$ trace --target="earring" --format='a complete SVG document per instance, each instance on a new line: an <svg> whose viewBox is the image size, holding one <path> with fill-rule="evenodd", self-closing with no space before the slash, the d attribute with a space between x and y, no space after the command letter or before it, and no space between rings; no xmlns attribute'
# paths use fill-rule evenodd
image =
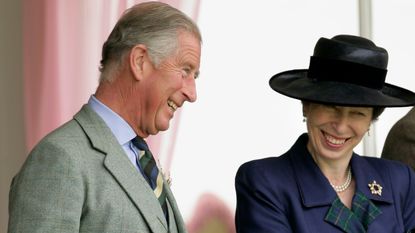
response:
<svg viewBox="0 0 415 233"><path fill-rule="evenodd" d="M370 138L370 127L367 131L367 134Z"/></svg>
<svg viewBox="0 0 415 233"><path fill-rule="evenodd" d="M307 120L307 119L304 115L303 120L304 124Z"/></svg>

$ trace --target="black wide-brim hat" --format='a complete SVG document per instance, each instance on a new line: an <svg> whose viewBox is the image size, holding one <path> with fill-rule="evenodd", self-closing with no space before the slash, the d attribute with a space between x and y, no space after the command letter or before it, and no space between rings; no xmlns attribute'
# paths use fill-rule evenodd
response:
<svg viewBox="0 0 415 233"><path fill-rule="evenodd" d="M377 46L370 40L360 37L348 35L339 35L330 39L324 38L320 38L315 46L314 53L310 60L309 69L292 70L279 73L275 75L270 79L269 83L272 89L284 95L305 101L345 106L378 107L399 107L415 105L415 93L408 90L385 82L387 70L388 54L386 50Z"/></svg>

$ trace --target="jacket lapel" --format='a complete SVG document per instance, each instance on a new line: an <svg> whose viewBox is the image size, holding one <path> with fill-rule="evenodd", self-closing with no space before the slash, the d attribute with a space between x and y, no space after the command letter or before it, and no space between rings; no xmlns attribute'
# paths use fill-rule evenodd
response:
<svg viewBox="0 0 415 233"><path fill-rule="evenodd" d="M174 197L170 189L169 185L167 185L167 183L164 179L164 187L166 191L166 195L169 205L170 203L171 209L172 210L169 214L169 218L170 217L173 215L177 228L177 232L180 233L187 233L187 231L185 227L185 224L181 215ZM174 227L174 224L170 224L170 227ZM171 231L169 232L175 232L170 229Z"/></svg>
<svg viewBox="0 0 415 233"><path fill-rule="evenodd" d="M143 215L150 227L155 232L163 231L160 227L163 227L164 231L167 229L167 223L157 198L154 198L154 193L143 177L131 164L131 163L124 154L117 152L111 152L107 154L104 163L105 166L122 187Z"/></svg>
<svg viewBox="0 0 415 233"><path fill-rule="evenodd" d="M374 165L369 161L372 159L377 159L375 158L365 158L354 153L351 162L352 170L353 174L356 184L356 190L361 192L365 196L372 201L383 203L392 204L393 202L392 189L389 178L384 174L389 174L388 171L378 171ZM374 192L372 192L369 185L376 184L383 188L381 194L377 194Z"/></svg>
<svg viewBox="0 0 415 233"><path fill-rule="evenodd" d="M290 150L290 157L293 168L300 193L304 206L311 208L319 206L331 206L326 218L327 221L343 229L334 223L339 220L328 218L329 213L351 212L350 210L344 206L338 198L336 193L332 188L327 180L310 155L306 147L308 136L304 133ZM390 183L388 179L370 163L369 160L354 153L351 160L352 173L356 184L356 193L353 200L354 207L353 212L353 218L363 227L359 219L364 219L366 213L358 213L356 216L357 205L367 204L368 210L373 214L373 218L366 219L367 229L370 225L381 213L379 209L373 202L389 204L393 202ZM375 180L377 184L382 185L382 195L373 194L370 189L369 184L373 184ZM368 201L361 201L363 195ZM358 224L355 229L359 229Z"/></svg>
<svg viewBox="0 0 415 233"><path fill-rule="evenodd" d="M308 138L307 134L303 134L292 147L289 152L292 166L293 166L296 180L304 206L309 207L314 207L319 206L330 205L336 199L337 195L330 185L328 181L325 177L312 158L307 149L306 146Z"/></svg>
<svg viewBox="0 0 415 233"><path fill-rule="evenodd" d="M135 205L140 211L153 232L163 232L167 230L167 223L157 198L153 198L154 194L153 192L144 179L129 161L122 148L117 141L110 130L103 121L88 105L84 105L80 112L79 112L73 117L81 126L90 140L93 147L97 150L105 154L104 165L107 170L111 173Z"/></svg>
<svg viewBox="0 0 415 233"><path fill-rule="evenodd" d="M329 210L326 215L324 220L329 223L348 233L365 233L366 231L364 227L357 217L356 217L352 211L345 206L344 205L338 197L333 201Z"/></svg>

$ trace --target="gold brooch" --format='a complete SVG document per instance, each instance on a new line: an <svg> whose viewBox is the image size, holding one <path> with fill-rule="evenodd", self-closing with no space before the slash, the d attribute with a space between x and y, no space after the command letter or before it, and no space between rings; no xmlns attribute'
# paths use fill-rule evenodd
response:
<svg viewBox="0 0 415 233"><path fill-rule="evenodd" d="M370 185L369 183L368 185L372 194L381 196L383 187L380 185L375 182L377 181L373 181Z"/></svg>

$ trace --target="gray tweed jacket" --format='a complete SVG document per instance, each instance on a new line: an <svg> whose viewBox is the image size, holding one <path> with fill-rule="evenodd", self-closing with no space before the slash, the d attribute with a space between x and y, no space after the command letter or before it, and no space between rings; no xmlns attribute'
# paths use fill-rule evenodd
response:
<svg viewBox="0 0 415 233"><path fill-rule="evenodd" d="M20 171L13 180L10 191L8 232L55 233L75 232L102 233L106 232L129 233L163 233L167 232L176 233L186 233L185 226L175 200L166 182L169 218L168 224L156 197L142 176L129 161L122 148L101 118L86 104L71 120L47 136L33 149Z"/></svg>

